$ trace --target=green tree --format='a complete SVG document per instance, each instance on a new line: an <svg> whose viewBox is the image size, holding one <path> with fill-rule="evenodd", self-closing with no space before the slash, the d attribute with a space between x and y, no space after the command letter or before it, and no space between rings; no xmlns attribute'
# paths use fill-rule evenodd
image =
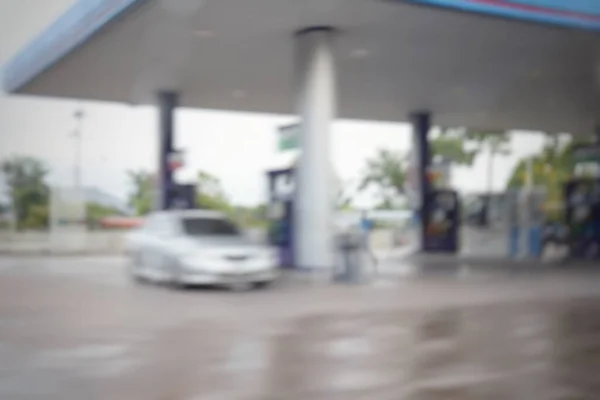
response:
<svg viewBox="0 0 600 400"><path fill-rule="evenodd" d="M359 189L363 190L370 185L377 185L387 195L382 195L383 203L390 203L392 194L400 195L404 194L407 167L409 163L408 155L397 152L381 149L375 156L367 160L367 164L362 177ZM430 140L431 152L431 160L441 159L449 161L454 165L460 165L471 166L480 149L479 142L473 136L469 134L463 129L447 129L432 135Z"/></svg>
<svg viewBox="0 0 600 400"><path fill-rule="evenodd" d="M207 172L203 171L199 171L197 175L197 192L196 203L199 208L219 210L229 213L233 210L222 190L219 179ZM154 199L154 179L152 174L142 170L137 171L129 171L128 175L133 188L129 196L129 205L136 211L137 215L145 215L153 209Z"/></svg>
<svg viewBox="0 0 600 400"><path fill-rule="evenodd" d="M121 211L114 208L91 202L86 204L86 214L89 225L93 227L97 226L101 220L108 217L115 216L124 215Z"/></svg>
<svg viewBox="0 0 600 400"><path fill-rule="evenodd" d="M374 157L367 159L366 166L363 172L358 189L361 191L371 186L376 186L383 203L393 203L392 198L399 195L403 195L405 186L406 178L407 157L401 153L383 149L380 149Z"/></svg>
<svg viewBox="0 0 600 400"><path fill-rule="evenodd" d="M199 208L216 210L230 214L233 212L233 208L229 202L222 189L220 180L210 173L203 171L199 171L197 175L197 205Z"/></svg>
<svg viewBox="0 0 600 400"><path fill-rule="evenodd" d="M563 190L564 184L572 177L575 167L574 148L579 145L592 143L588 138L579 138L575 139L553 135L549 135L542 149L539 153L523 159L516 164L510 176L507 187L512 188L520 188L526 185L528 172L528 164L531 164L531 183L533 186L542 187L546 190L547 202L546 206L552 217L557 217L562 208L563 198Z"/></svg>
<svg viewBox="0 0 600 400"><path fill-rule="evenodd" d="M368 187L375 186L379 191L380 202L377 208L382 209L395 209L399 207L398 198L405 194L405 186L407 178L407 170L409 163L409 155L384 149L380 149L374 157L368 159L360 181L359 190L364 190ZM466 136L460 131L447 130L436 135L431 139L431 160L442 159L449 161L454 165L471 165L477 153L477 149L470 148ZM407 205L402 204L402 209Z"/></svg>
<svg viewBox="0 0 600 400"><path fill-rule="evenodd" d="M508 132L469 132L467 136L469 140L475 143L477 147L476 154L478 154L485 150L489 153L487 169L487 190L488 194L492 194L493 190L493 184L494 174L493 165L496 158L498 155L506 156L511 153L511 138Z"/></svg>
<svg viewBox="0 0 600 400"><path fill-rule="evenodd" d="M46 180L49 171L42 161L36 158L27 156L18 155L8 158L0 163L0 168L5 177L6 183L9 189L18 228L43 228L48 226L49 219L48 205L49 207L50 190Z"/></svg>
<svg viewBox="0 0 600 400"><path fill-rule="evenodd" d="M490 168L495 156L501 154L508 154L510 138L506 133L471 132L462 128L441 130L433 134L430 140L432 162L442 159L450 162L452 166L471 166L478 155L485 149L489 149L491 156ZM374 157L368 159L362 174L359 188L360 192L370 186L376 186L379 192L380 202L378 207L384 209L398 208L397 198L405 194L405 185L407 177L407 168L409 164L409 156L400 152L380 149ZM488 169L488 186L491 187L492 172Z"/></svg>
<svg viewBox="0 0 600 400"><path fill-rule="evenodd" d="M139 170L137 171L128 171L128 176L132 186L132 190L129 196L129 204L135 211L137 215L144 215L152 211L154 202L154 178L152 174L146 171Z"/></svg>
<svg viewBox="0 0 600 400"><path fill-rule="evenodd" d="M587 138L573 140L569 138L562 140L557 136L548 136L547 141L539 153L523 159L515 166L509 179L508 186L512 188L517 188L525 185L527 177L527 164L531 162L532 180L532 184L549 188L552 187L552 191L555 192L560 188L562 192L562 184L568 180L572 175L575 167L574 148L579 145L591 143ZM560 196L554 195L555 198Z"/></svg>
<svg viewBox="0 0 600 400"><path fill-rule="evenodd" d="M37 229L44 228L48 227L50 215L49 208L48 204L32 204L29 208L26 216L24 220L19 224L21 228L28 229Z"/></svg>
<svg viewBox="0 0 600 400"><path fill-rule="evenodd" d="M432 160L439 158L450 161L455 166L472 166L475 160L482 152L487 151L489 155L487 169L487 191L491 194L493 187L493 166L496 156L501 155L509 155L511 151L511 138L508 132L499 132L471 131L462 129L448 129L443 131L431 140Z"/></svg>
<svg viewBox="0 0 600 400"><path fill-rule="evenodd" d="M352 191L352 182L347 181L345 182L340 179L336 179L336 194L335 205L338 210L350 210L352 207L353 198Z"/></svg>
<svg viewBox="0 0 600 400"><path fill-rule="evenodd" d="M230 217L232 218L243 227L251 227L262 228L266 227L267 223L266 214L267 206L264 204L260 204L256 206L231 206L232 211Z"/></svg>
<svg viewBox="0 0 600 400"><path fill-rule="evenodd" d="M431 154L432 161L439 159L450 161L452 165L465 166L471 166L480 149L473 140L470 140L469 134L463 129L448 129L439 132L437 135L433 135L430 140Z"/></svg>

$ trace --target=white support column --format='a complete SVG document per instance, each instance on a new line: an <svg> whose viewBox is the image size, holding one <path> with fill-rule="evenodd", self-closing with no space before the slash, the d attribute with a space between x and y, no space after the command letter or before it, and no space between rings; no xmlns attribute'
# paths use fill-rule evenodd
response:
<svg viewBox="0 0 600 400"><path fill-rule="evenodd" d="M334 60L331 47L333 32L330 28L310 28L296 34L297 57L296 61L297 75L297 98L301 129L299 144L301 153L296 170L296 180L297 184L294 215L294 232L295 262L297 267L323 270L332 269L334 261L333 225L334 221L333 172L330 157L331 126L336 114L336 78Z"/></svg>

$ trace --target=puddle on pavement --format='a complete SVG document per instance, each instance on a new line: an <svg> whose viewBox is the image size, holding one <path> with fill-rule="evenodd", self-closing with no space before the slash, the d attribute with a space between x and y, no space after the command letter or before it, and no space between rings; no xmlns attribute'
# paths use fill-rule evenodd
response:
<svg viewBox="0 0 600 400"><path fill-rule="evenodd" d="M81 360L92 359L115 358L124 355L128 348L126 345L114 344L116 345L91 345L81 346L59 350L52 350L41 354L41 359L46 360Z"/></svg>
<svg viewBox="0 0 600 400"><path fill-rule="evenodd" d="M593 399L600 390L600 321L600 305L575 303L565 306L528 306L503 309L499 306L471 310L451 309L421 314L415 312L392 314L382 317L362 317L360 321L335 317L309 320L297 323L298 331L274 347L274 355L265 374L282 378L286 383L265 388L265 394L290 393L328 397L343 393L349 398L387 393L396 393L399 398L440 400L445 399L510 398L547 399ZM568 397L576 392L578 397Z"/></svg>
<svg viewBox="0 0 600 400"><path fill-rule="evenodd" d="M131 346L147 352L144 368L138 368L130 356L130 344L89 345L42 353L37 359L40 365L64 365L76 370L94 367L97 376L110 377L120 376L125 387L130 381L145 385L147 391L162 400L161 393L177 393L177 399L306 399L406 399L410 400L479 399L596 399L600 389L600 305L589 302L574 302L561 305L538 304L453 308L431 311L404 311L342 316L338 315L307 316L292 320L283 332L277 333L241 327L233 331L211 331L207 326L177 331L177 336L167 336L154 343L141 342ZM110 394L110 379L104 379L106 394ZM169 385L182 389L169 392Z"/></svg>
<svg viewBox="0 0 600 400"><path fill-rule="evenodd" d="M243 338L236 339L230 348L229 354L223 366L224 372L231 374L238 374L260 370L265 368L268 363L269 350L268 345L265 341L257 338Z"/></svg>
<svg viewBox="0 0 600 400"><path fill-rule="evenodd" d="M341 338L331 341L327 347L327 351L331 356L339 358L349 358L368 355L373 349L372 344L367 337L351 337Z"/></svg>
<svg viewBox="0 0 600 400"><path fill-rule="evenodd" d="M97 378L101 378L118 377L131 371L141 364L140 360L133 357L129 353L129 346L124 344L100 345L91 345L81 346L59 350L52 350L44 352L38 355L33 363L36 368L56 370L57 369L76 369L79 375Z"/></svg>

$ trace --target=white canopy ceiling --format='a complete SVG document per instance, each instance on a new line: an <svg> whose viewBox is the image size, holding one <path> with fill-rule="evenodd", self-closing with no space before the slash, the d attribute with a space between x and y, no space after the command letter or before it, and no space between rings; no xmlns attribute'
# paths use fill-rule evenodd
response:
<svg viewBox="0 0 600 400"><path fill-rule="evenodd" d="M432 110L436 124L489 129L526 129L556 132L589 133L600 120L597 55L600 42L596 33L552 27L418 6L391 0L87 0L23 54L6 69L5 86L13 93L144 104L154 103L157 90L178 90L181 94L181 106L190 107L293 114L295 101L293 50L293 33L298 29L313 25L329 25L339 29L335 50L339 72L339 113L344 118L403 121L409 112L419 109Z"/></svg>

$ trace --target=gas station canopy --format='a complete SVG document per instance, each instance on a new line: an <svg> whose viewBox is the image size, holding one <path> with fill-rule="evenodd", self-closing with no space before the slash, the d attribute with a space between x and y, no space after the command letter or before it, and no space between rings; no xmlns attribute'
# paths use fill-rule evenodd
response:
<svg viewBox="0 0 600 400"><path fill-rule="evenodd" d="M599 63L600 3L580 0L249 0L81 0L4 67L3 84L9 93L141 104L155 104L157 91L170 90L180 93L180 105L186 107L274 113L296 113L294 74L294 32L310 26L333 26L337 31L334 51L337 65L340 117L375 120L404 121L412 110L430 110L437 124L488 129L524 129L587 134L600 122Z"/></svg>

